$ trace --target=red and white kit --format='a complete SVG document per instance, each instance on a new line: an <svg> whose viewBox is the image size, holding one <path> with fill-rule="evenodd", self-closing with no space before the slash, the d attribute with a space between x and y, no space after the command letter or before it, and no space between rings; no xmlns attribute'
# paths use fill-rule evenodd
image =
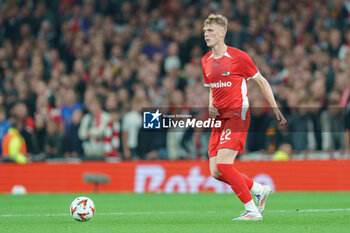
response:
<svg viewBox="0 0 350 233"><path fill-rule="evenodd" d="M238 151L238 154L242 153L245 145L246 137L249 126L249 107L247 81L256 78L259 74L259 72L248 54L238 49L227 46L227 50L223 56L217 59L213 57L213 52L208 52L202 59L202 67L204 79L204 85L211 88L213 96L213 106L219 110L220 116L218 117L222 122L220 130L214 128L212 131L209 144L209 157L216 156L219 149L226 148Z"/></svg>

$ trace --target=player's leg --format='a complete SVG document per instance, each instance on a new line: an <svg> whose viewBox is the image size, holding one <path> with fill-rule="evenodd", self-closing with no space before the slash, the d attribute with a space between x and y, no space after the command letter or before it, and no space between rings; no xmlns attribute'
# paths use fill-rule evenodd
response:
<svg viewBox="0 0 350 233"><path fill-rule="evenodd" d="M271 193L271 189L270 187L266 185L262 185L259 183L255 182L251 179L245 175L241 173L242 177L243 177L246 184L251 193L255 194L256 205L258 210L261 214L264 212L266 200ZM211 174L214 178L227 184L230 185L224 178L217 168L217 157L215 156L210 158L209 163L210 161L210 168Z"/></svg>
<svg viewBox="0 0 350 233"><path fill-rule="evenodd" d="M210 171L212 176L216 179L225 183L229 184L224 178L220 172L219 171L217 167L217 156L214 156L209 158Z"/></svg>
<svg viewBox="0 0 350 233"><path fill-rule="evenodd" d="M210 165L210 171L212 176L216 179L225 183L229 184L224 178L217 168L217 156L210 157L210 161L209 159ZM249 190L253 192L253 194L259 193L261 192L257 192L260 187L262 188L262 186L243 174L241 174ZM252 188L255 186L255 189Z"/></svg>
<svg viewBox="0 0 350 233"><path fill-rule="evenodd" d="M253 200L249 190L242 175L239 171L234 168L233 164L234 160L237 155L238 151L233 150L225 148L219 150L217 156L217 167L218 171L222 174L223 178L230 184L233 190L238 197L244 205L246 211L238 218L233 220L262 220L262 217L257 208Z"/></svg>
<svg viewBox="0 0 350 233"><path fill-rule="evenodd" d="M214 157L210 157L209 159L209 163L211 175L212 176L216 179L218 179L221 175L221 173L217 170L216 166L217 162L217 159L215 155ZM227 182L223 180L219 180L221 181L226 183Z"/></svg>
<svg viewBox="0 0 350 233"><path fill-rule="evenodd" d="M260 213L263 213L265 207L265 203L266 199L269 195L271 193L271 189L267 186L264 186L254 181L245 175L240 173L245 182L247 186L249 191L253 193L255 195L256 203L257 206ZM217 151L213 150L210 153L209 159L210 165L210 170L211 174L214 178L227 184L230 185L230 184L224 177L220 172L217 167Z"/></svg>
<svg viewBox="0 0 350 233"><path fill-rule="evenodd" d="M223 133L221 139L225 139L219 143L220 147L217 149L224 148L228 148L233 150L237 150L239 155L243 152L246 140L247 132L249 128L249 118L245 120L237 119L232 118L232 119L226 121L222 131L225 135ZM248 188L255 196L256 201L258 209L261 213L264 211L266 198L268 197L271 192L271 190L268 186L264 186L260 184L252 181L253 180L242 174L242 176L245 181Z"/></svg>
<svg viewBox="0 0 350 233"><path fill-rule="evenodd" d="M245 181L251 193L252 193L255 195L256 205L258 209L261 214L264 212L266 200L271 193L271 189L269 186L260 184L260 183L255 182L244 174L241 174Z"/></svg>

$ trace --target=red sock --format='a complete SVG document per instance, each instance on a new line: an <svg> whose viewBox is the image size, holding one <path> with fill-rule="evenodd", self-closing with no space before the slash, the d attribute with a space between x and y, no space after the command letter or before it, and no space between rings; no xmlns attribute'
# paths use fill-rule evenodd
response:
<svg viewBox="0 0 350 233"><path fill-rule="evenodd" d="M246 184L248 188L248 190L252 190L251 189L253 185L253 180L248 177L245 175L241 173L242 177L243 177Z"/></svg>
<svg viewBox="0 0 350 233"><path fill-rule="evenodd" d="M225 180L223 176L222 175L218 177L213 177L216 179L225 183L229 185L229 183Z"/></svg>
<svg viewBox="0 0 350 233"><path fill-rule="evenodd" d="M240 172L239 172L234 168L232 164L217 164L217 168L224 178L230 185L233 190L241 201L245 204L250 201L252 200L252 198L245 180Z"/></svg>
<svg viewBox="0 0 350 233"><path fill-rule="evenodd" d="M243 177L246 184L249 190L251 190L251 189L253 185L253 180L248 177L245 175L241 173L242 177ZM225 179L223 176L223 175L220 176L216 178L216 179L230 185Z"/></svg>

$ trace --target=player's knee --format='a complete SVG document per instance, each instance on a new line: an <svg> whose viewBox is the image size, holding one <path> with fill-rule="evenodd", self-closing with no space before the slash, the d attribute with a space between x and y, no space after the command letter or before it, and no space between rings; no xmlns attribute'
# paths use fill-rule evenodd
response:
<svg viewBox="0 0 350 233"><path fill-rule="evenodd" d="M217 163L220 164L233 164L238 152L238 151L233 150L224 148L225 149L220 149L218 153L217 159Z"/></svg>
<svg viewBox="0 0 350 233"><path fill-rule="evenodd" d="M222 175L218 169L216 168L211 170L211 175L216 179L217 179Z"/></svg>
<svg viewBox="0 0 350 233"><path fill-rule="evenodd" d="M218 168L217 169L220 174L222 174L221 168L223 167L219 166L222 164L219 164Z"/></svg>

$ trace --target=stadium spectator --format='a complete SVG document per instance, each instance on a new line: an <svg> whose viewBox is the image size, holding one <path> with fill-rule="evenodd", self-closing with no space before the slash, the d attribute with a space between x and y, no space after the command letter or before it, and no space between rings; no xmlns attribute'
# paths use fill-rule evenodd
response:
<svg viewBox="0 0 350 233"><path fill-rule="evenodd" d="M52 30L52 26L50 22L51 21L45 20L41 23L40 28L40 29L38 33L38 38L39 38L43 39L47 41L49 47L52 48L54 46L54 42L56 35L54 30Z"/></svg>
<svg viewBox="0 0 350 233"><path fill-rule="evenodd" d="M10 127L8 131L5 135L2 141L2 153L5 158L8 158L20 164L25 164L29 159L30 161L30 156L28 156L27 151L25 139L23 138L19 132L18 127L18 122L16 118L11 118L10 121Z"/></svg>
<svg viewBox="0 0 350 233"><path fill-rule="evenodd" d="M302 154L306 158L308 152L308 148L310 137L313 139L313 135L308 133L311 131L310 127L311 123L311 119L309 115L308 99L303 99L296 93L290 92L287 101L289 108L289 113L287 117L288 121L288 129L289 127L288 139L289 140L285 142L291 143L293 151L297 154Z"/></svg>
<svg viewBox="0 0 350 233"><path fill-rule="evenodd" d="M6 112L5 108L1 107L0 110L0 146L2 141L2 140L8 131L10 127L10 122L8 121ZM0 149L0 156L2 155L1 150L1 146Z"/></svg>
<svg viewBox="0 0 350 233"><path fill-rule="evenodd" d="M327 110L323 112L321 116L323 137L323 150L328 151L331 158L334 158L334 151L339 151L339 154L342 155L344 154L345 145L344 144L344 134L346 127L346 114L345 109L341 108L339 103L340 95L338 92L334 91L329 94Z"/></svg>
<svg viewBox="0 0 350 233"><path fill-rule="evenodd" d="M328 49L328 54L333 58L337 57L339 56L342 39L342 36L339 30L337 29L332 29L330 32L329 37L329 41L330 41Z"/></svg>
<svg viewBox="0 0 350 233"><path fill-rule="evenodd" d="M273 146L275 150L278 150L279 147L285 144L289 144L292 145L292 134L289 129L289 124L287 125L277 125L275 129L276 130L274 135L273 135L272 139L274 142ZM292 148L293 150L293 147Z"/></svg>
<svg viewBox="0 0 350 233"><path fill-rule="evenodd" d="M34 121L33 117L29 116L28 114L28 110L27 106L23 103L20 102L15 105L14 106L12 110L12 114L16 119L16 128L24 139L26 143L27 153L31 154L35 153L35 143L33 140Z"/></svg>
<svg viewBox="0 0 350 233"><path fill-rule="evenodd" d="M153 60L155 55L158 53L164 56L168 47L168 42L166 41L162 38L160 33L155 31L149 31L148 38L148 42L146 46L144 47L142 52L148 56L148 58Z"/></svg>
<svg viewBox="0 0 350 233"><path fill-rule="evenodd" d="M109 113L102 110L101 104L99 100L95 98L87 105L89 112L84 115L82 119L80 124L78 133L80 138L83 142L82 147L83 145L84 155L88 157L91 156L99 157L103 157L103 136L107 125L110 118Z"/></svg>
<svg viewBox="0 0 350 233"><path fill-rule="evenodd" d="M346 121L346 129L344 138L345 142L345 152L348 159L350 158L350 105L347 110Z"/></svg>
<svg viewBox="0 0 350 233"><path fill-rule="evenodd" d="M73 89L70 89L66 90L64 94L65 94L64 98L64 103L61 109L61 117L63 121L65 128L65 132L69 132L71 124L72 124L72 117L75 110L82 110L83 108L82 104L77 101L76 98L76 94L74 90Z"/></svg>
<svg viewBox="0 0 350 233"><path fill-rule="evenodd" d="M109 114L110 112L110 119L108 123L104 132L104 139L103 137L104 146L103 144L104 150L104 155L107 157L113 157L121 159L120 158L120 154L119 150L120 146L120 118L119 113L117 109L110 109Z"/></svg>
<svg viewBox="0 0 350 233"><path fill-rule="evenodd" d="M64 141L65 148L64 157L67 158L72 158L83 157L84 152L82 146L82 142L80 138L79 137L79 131L80 123L82 119L83 115L82 111L78 109L77 109L73 111L71 123L68 131L66 132Z"/></svg>
<svg viewBox="0 0 350 233"><path fill-rule="evenodd" d="M173 68L178 69L181 67L181 62L179 57L178 56L178 49L179 51L178 44L174 42L169 45L166 58L164 60L164 68L165 72L167 72L171 69Z"/></svg>
<svg viewBox="0 0 350 233"><path fill-rule="evenodd" d="M166 135L167 140L166 144L169 155L169 159L180 159L187 158L188 154L187 155L186 150L183 146L187 142L183 142L185 131L170 128L170 129L167 130L167 137ZM185 102L184 95L181 90L175 90L170 94L169 99L169 106L170 106L169 110L170 114L183 114L187 111Z"/></svg>
<svg viewBox="0 0 350 233"><path fill-rule="evenodd" d="M54 113L54 108L50 105L49 100L47 97L48 96L40 95L36 97L36 107L35 116L37 115L41 115L44 119L46 121L52 118Z"/></svg>
<svg viewBox="0 0 350 233"><path fill-rule="evenodd" d="M348 29L345 29L344 33L344 37L345 41L344 42L341 46L339 50L339 59L344 60L346 56L347 52L349 52L350 48L350 28L346 28Z"/></svg>
<svg viewBox="0 0 350 233"><path fill-rule="evenodd" d="M292 148L291 144L285 143L283 144L281 144L278 149L274 154L272 160L275 161L286 161L290 160L290 155L292 152Z"/></svg>
<svg viewBox="0 0 350 233"><path fill-rule="evenodd" d="M139 158L140 155L137 154L138 141L138 137L139 131L141 128L141 121L142 117L140 113L142 107L142 103L143 103L142 99L136 97L132 100L131 105L131 109L124 116L122 120L122 133L123 151L124 159L134 159Z"/></svg>
<svg viewBox="0 0 350 233"><path fill-rule="evenodd" d="M50 159L64 158L63 157L63 135L59 132L58 125L57 123L53 121L49 121L47 124L47 133L45 137L44 144L45 158Z"/></svg>
<svg viewBox="0 0 350 233"><path fill-rule="evenodd" d="M46 127L46 122L44 117L40 114L36 114L35 119L35 125L33 133L33 139L35 147L35 151L34 153L36 156L35 160L44 160L46 156L45 155L45 142L47 134Z"/></svg>
<svg viewBox="0 0 350 233"><path fill-rule="evenodd" d="M251 120L248 133L247 140L247 144L246 149L251 152L259 151L265 154L268 150L269 143L269 138L266 132L271 125L272 120L270 115L266 112L267 108L264 102L258 99L251 102Z"/></svg>

